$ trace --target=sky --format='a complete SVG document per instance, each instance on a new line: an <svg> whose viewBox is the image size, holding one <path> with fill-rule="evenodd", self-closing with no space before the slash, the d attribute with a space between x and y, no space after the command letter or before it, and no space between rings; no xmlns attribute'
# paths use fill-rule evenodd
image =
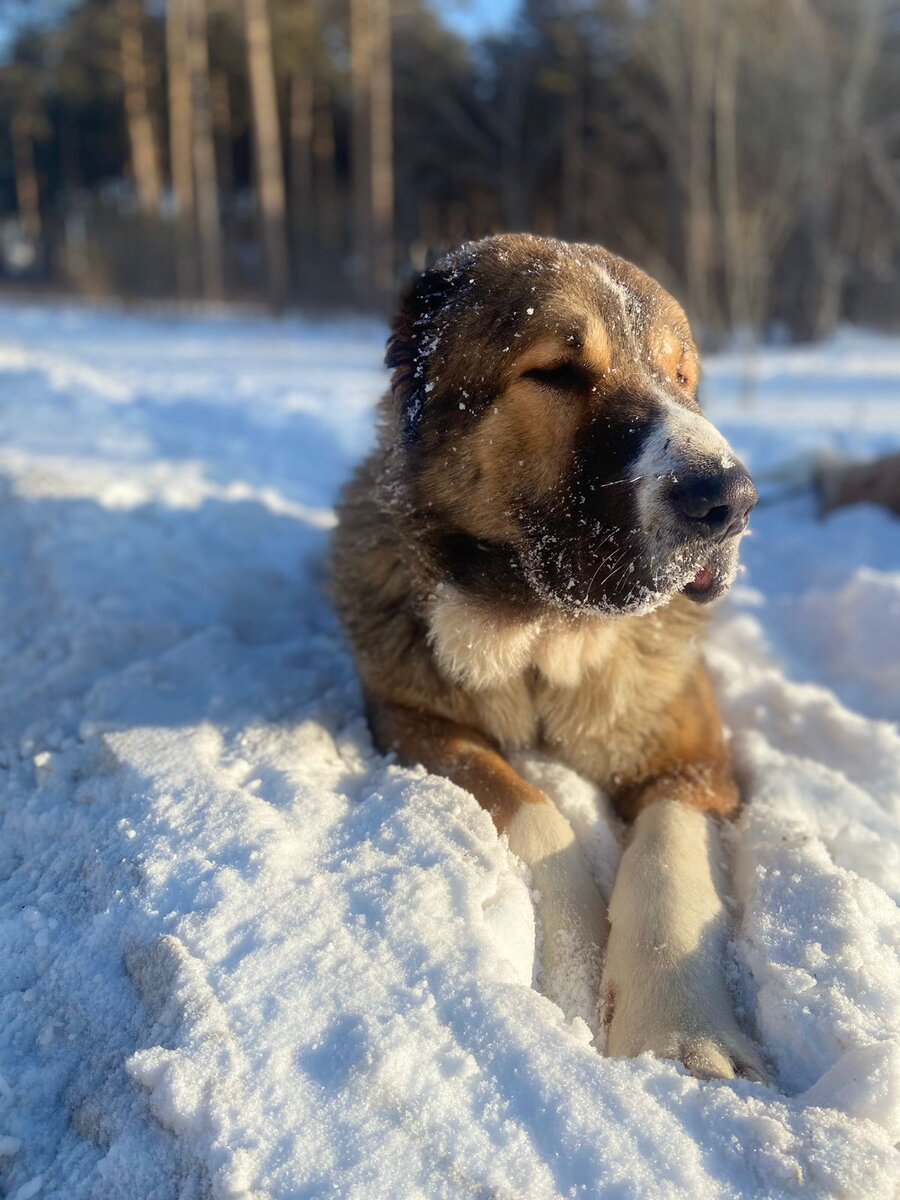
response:
<svg viewBox="0 0 900 1200"><path fill-rule="evenodd" d="M507 28L511 23L520 6L520 0L429 0L432 6L450 28L465 37L472 38ZM10 49L15 32L31 12L27 0L11 0L0 14L0 61ZM65 0L54 0L59 8L65 7Z"/></svg>
<svg viewBox="0 0 900 1200"><path fill-rule="evenodd" d="M519 0L431 0L432 6L441 16L447 25L459 33L467 37L475 37L508 27L520 6Z"/></svg>

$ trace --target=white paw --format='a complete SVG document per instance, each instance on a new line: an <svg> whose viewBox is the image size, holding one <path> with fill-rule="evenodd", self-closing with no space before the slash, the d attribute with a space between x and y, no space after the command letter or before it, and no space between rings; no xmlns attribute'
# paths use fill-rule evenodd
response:
<svg viewBox="0 0 900 1200"><path fill-rule="evenodd" d="M657 976L640 995L623 995L610 983L605 984L602 1001L607 1025L606 1053L614 1057L633 1057L647 1052L681 1062L692 1074L701 1079L742 1077L756 1082L767 1082L768 1075L761 1056L752 1042L738 1027L723 988L704 998L683 992L675 981L662 979Z"/></svg>
<svg viewBox="0 0 900 1200"><path fill-rule="evenodd" d="M703 813L663 800L642 811L635 823L632 839L623 856L610 905L611 928L604 974L607 1052L614 1056L634 1056L647 1052L681 1062L698 1077L766 1079L766 1071L758 1051L737 1024L725 980L729 919L722 898L721 860L717 828Z"/></svg>

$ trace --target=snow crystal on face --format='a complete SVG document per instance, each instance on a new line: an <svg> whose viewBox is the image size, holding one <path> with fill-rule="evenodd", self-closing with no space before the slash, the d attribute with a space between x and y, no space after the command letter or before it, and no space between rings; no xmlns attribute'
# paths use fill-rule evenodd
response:
<svg viewBox="0 0 900 1200"><path fill-rule="evenodd" d="M900 982L896 969L900 734L883 719L897 717L899 689L884 648L893 646L900 523L860 509L819 525L806 501L760 511L745 553L750 571L717 620L709 654L748 804L730 839L735 895L734 990L770 1057L777 1087L698 1082L670 1062L601 1059L584 1022L531 989L536 933L527 877L472 798L447 782L390 765L372 751L353 665L324 595L324 558L335 493L371 440L383 331L373 324L134 318L95 311L4 308L0 421L0 788L4 823L0 851L0 1175L6 1195L57 1200L140 1200L211 1196L386 1198L558 1197L894 1197L896 1192ZM756 406L742 404L736 365L711 363L707 409L758 471L820 438L823 406L798 407L803 382L843 370L847 401L829 400L827 420L848 428L872 387L874 359L895 393L900 373L898 342L859 340L840 349L763 354ZM621 832L596 788L553 761L531 754L517 764L564 809L604 894L615 876ZM854 446L863 451L900 436L900 422L875 394Z"/></svg>

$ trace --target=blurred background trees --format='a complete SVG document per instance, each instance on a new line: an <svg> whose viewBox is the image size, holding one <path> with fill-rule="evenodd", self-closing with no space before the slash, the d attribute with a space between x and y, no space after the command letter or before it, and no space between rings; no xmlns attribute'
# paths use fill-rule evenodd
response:
<svg viewBox="0 0 900 1200"><path fill-rule="evenodd" d="M709 341L734 328L752 335L824 336L841 318L886 325L900 318L900 3L883 0L526 0L505 32L472 40L452 31L439 4L416 0L81 0L0 6L8 36L0 71L0 275L6 286L54 287L94 296L264 301L277 310L287 305L383 308L399 282L439 249L499 229L520 229L600 242L644 265L678 295Z"/></svg>

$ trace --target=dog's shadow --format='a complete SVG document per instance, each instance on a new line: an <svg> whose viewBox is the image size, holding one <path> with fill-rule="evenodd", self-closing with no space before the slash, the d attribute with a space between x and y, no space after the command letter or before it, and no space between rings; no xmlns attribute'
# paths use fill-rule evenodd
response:
<svg viewBox="0 0 900 1200"><path fill-rule="evenodd" d="M216 632L242 646L261 648L296 642L303 635L311 643L331 638L341 677L351 669L327 597L326 562L329 515L327 511L277 511L259 499L206 497L201 503L170 506L157 502L128 506L115 496L107 507L93 499L19 496L7 482L0 484L0 541L4 548L0 582L0 624L4 667L0 680L0 730L12 743L41 737L33 723L54 724L63 736L76 735L84 706L123 671L150 680L154 662L171 655L179 644ZM201 677L191 686L169 691L167 700L153 702L147 715L155 725L181 725L209 718L217 705L227 711L227 696L211 696ZM123 728L138 716L134 700L119 720L108 708L101 715L110 728Z"/></svg>

